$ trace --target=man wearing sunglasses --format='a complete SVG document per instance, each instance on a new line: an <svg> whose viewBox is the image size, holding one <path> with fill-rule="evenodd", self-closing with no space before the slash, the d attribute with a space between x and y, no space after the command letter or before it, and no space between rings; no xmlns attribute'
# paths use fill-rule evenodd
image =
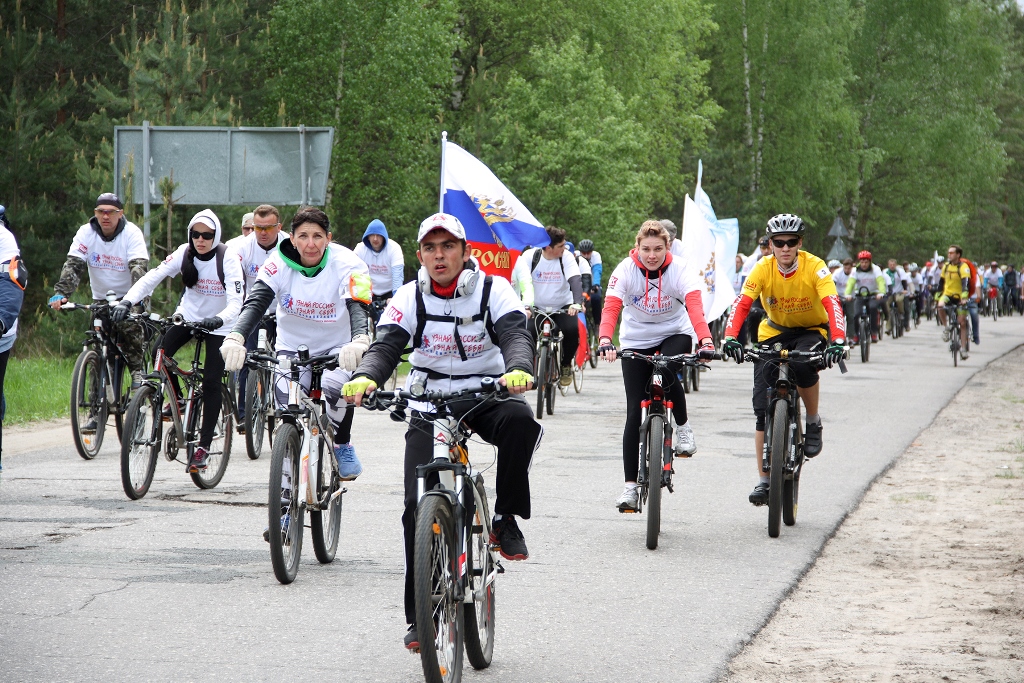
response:
<svg viewBox="0 0 1024 683"><path fill-rule="evenodd" d="M728 322L723 352L740 364L744 359L744 348L736 339L754 299L760 299L767 315L757 330L759 345L778 344L787 350L814 351L824 350L824 362L829 368L844 357L846 332L843 310L831 273L823 260L801 249L805 225L797 215L779 214L768 221L766 233L771 241L772 255L762 258L752 270L735 302ZM755 437L755 452L759 481L749 497L751 503L758 506L768 504L769 477L762 469L761 454L763 450L768 388L777 380L778 368L768 363L754 362L753 406L756 418ZM809 458L819 454L822 447L822 428L818 408L819 388L817 368L805 363L793 363L790 367L806 410L804 453Z"/></svg>
<svg viewBox="0 0 1024 683"><path fill-rule="evenodd" d="M145 239L140 228L124 217L122 202L115 193L102 193L97 199L93 217L76 232L59 278L54 287L55 294L47 300L51 308L58 310L76 290L83 276L88 273L94 302L104 301L109 290L120 298L148 271L149 255ZM143 336L141 326L133 320L125 320L115 325L132 377L132 389L141 386L143 359Z"/></svg>

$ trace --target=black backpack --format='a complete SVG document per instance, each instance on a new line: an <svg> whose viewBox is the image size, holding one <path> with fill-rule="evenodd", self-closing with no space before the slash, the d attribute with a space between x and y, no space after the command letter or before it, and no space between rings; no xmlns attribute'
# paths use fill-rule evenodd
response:
<svg viewBox="0 0 1024 683"><path fill-rule="evenodd" d="M413 339L413 349L420 348L426 323L430 321L439 322L454 322L454 338L462 361L468 360L458 330L458 325L484 320L486 330L493 344L497 345L498 341L492 322L488 314L489 297L492 285L492 275L487 275L484 279L480 309L478 313L468 318L463 317L436 315L427 313L422 292L418 285L415 289L417 324Z"/></svg>

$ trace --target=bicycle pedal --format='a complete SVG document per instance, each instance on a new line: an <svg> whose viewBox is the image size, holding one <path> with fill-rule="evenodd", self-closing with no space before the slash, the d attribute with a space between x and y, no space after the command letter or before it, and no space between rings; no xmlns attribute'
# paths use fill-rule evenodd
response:
<svg viewBox="0 0 1024 683"><path fill-rule="evenodd" d="M682 452L678 452L674 454L676 458L687 459L692 458L694 454Z"/></svg>
<svg viewBox="0 0 1024 683"><path fill-rule="evenodd" d="M495 563L497 574L501 574L505 573L505 570L503 566L500 561L496 561Z"/></svg>
<svg viewBox="0 0 1024 683"><path fill-rule="evenodd" d="M627 509L619 508L619 512L621 513L630 514L634 514L638 512L638 510L634 509Z"/></svg>

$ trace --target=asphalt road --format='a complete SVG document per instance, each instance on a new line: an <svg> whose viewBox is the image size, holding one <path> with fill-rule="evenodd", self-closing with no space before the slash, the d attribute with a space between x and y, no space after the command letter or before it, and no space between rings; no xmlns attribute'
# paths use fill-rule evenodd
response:
<svg viewBox="0 0 1024 683"><path fill-rule="evenodd" d="M508 563L497 587L497 631L493 665L483 672L465 671L467 681L714 681L730 658L767 620L874 478L889 465L977 370L1024 339L1024 318L982 323L982 343L955 369L933 323L874 347L870 364L852 360L849 373L824 372L822 395L825 449L803 472L798 523L773 540L766 535L767 508L753 508L745 500L757 477L752 449L751 366L716 363L688 404L699 451L692 460L676 462L676 491L664 499L661 547L651 552L644 547L645 516L619 514L612 505L622 486L621 439L624 410L618 364L588 371L582 394L560 398L532 467L534 518L521 524L532 556L527 562ZM5 454L0 483L0 681L297 680L303 678L385 682L422 680L418 658L404 652L403 573L401 532L403 428L380 414L358 412L353 439L366 471L345 495L341 548L333 565L318 565L307 536L298 579L285 587L273 577L267 545L262 541L269 457L249 462L238 439L225 479L214 491L198 491L180 465L160 460L151 493L141 501L128 501L120 488L118 450L112 436L95 461L80 460L69 438L61 447ZM492 461L492 450L478 444L470 453L478 467Z"/></svg>

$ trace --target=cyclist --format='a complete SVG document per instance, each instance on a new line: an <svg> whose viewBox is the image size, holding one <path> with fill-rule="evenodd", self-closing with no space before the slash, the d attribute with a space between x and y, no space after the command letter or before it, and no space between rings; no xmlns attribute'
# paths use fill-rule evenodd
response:
<svg viewBox="0 0 1024 683"><path fill-rule="evenodd" d="M366 264L347 248L331 242L330 221L322 210L303 206L293 217L291 223L292 235L284 239L263 265L245 300L241 313L220 349L228 372L242 368L248 351L245 342L257 328L266 310L276 301L277 334L275 352L278 357L295 357L300 345L307 346L311 356L338 354L340 367L322 374L322 387L327 401L327 413L334 426L334 452L342 480L354 480L362 473L362 466L351 443L351 432L354 410L341 399L341 387L349 379L369 345L368 307L370 302L370 278ZM279 381L274 387L278 404L287 403L286 385ZM312 374L308 370L299 375L306 389Z"/></svg>
<svg viewBox="0 0 1024 683"><path fill-rule="evenodd" d="M223 359L218 352L227 330L234 323L243 302L244 277L237 253L220 242L221 228L219 219L211 209L204 209L193 216L188 225L188 242L180 246L159 265L134 284L110 315L115 322L125 319L131 306L149 296L164 279L180 274L185 288L175 312L208 332L205 337L206 351L202 385L203 393L203 408L199 442L187 467L187 471L192 473L205 470L208 463L208 450L212 441L222 406L221 382L224 369ZM184 326L171 326L159 344L165 355L171 356L191 339L192 333Z"/></svg>
<svg viewBox="0 0 1024 683"><path fill-rule="evenodd" d="M523 306L509 283L504 278L485 276L471 260L464 227L455 216L439 212L423 221L419 228L417 257L421 265L417 279L400 287L382 316L375 341L344 391L346 399L358 405L393 373L407 344L413 347L409 360L413 368L407 381L407 388L419 382L428 390L452 391L477 385L483 377L494 377L513 394L519 395L532 388L533 347ZM507 560L524 560L530 556L515 517L530 518L529 468L543 432L524 400L517 398L462 410L466 422L483 440L497 447L493 536L489 540ZM405 536L405 612L409 629L404 641L406 649L419 648L415 620L412 562L417 491L416 466L428 463L433 456L433 432L428 419L433 410L430 404L414 403L406 438L404 474L405 510L402 518Z"/></svg>
<svg viewBox="0 0 1024 683"><path fill-rule="evenodd" d="M243 215L241 226L241 234L226 241L225 244L237 250L240 243L253 232L254 216L255 216L254 212L248 212Z"/></svg>
<svg viewBox="0 0 1024 683"><path fill-rule="evenodd" d="M245 280L245 292L248 293L252 288L263 265L288 235L281 230L282 225L278 209L272 205L264 204L257 207L252 214L245 214L252 217L248 222L250 226L249 234L228 241L228 245L233 247L239 255ZM248 373L248 368L243 365L238 374L238 407L239 423L236 428L240 433L244 433L245 425L245 395ZM246 340L246 349L250 351L255 349L258 343L258 330L254 328ZM243 233L246 226L243 220Z"/></svg>
<svg viewBox="0 0 1024 683"><path fill-rule="evenodd" d="M872 253L866 250L858 252L858 264L847 281L845 291L847 301L854 301L854 293L864 286L873 297L867 301L871 323L871 340L873 344L878 341L879 331L878 309L879 303L885 296L887 288L886 279L880 268L872 263ZM855 303L854 310L854 318L858 318L865 303L858 298ZM859 343L859 338L856 334L853 339L853 343Z"/></svg>
<svg viewBox="0 0 1024 683"><path fill-rule="evenodd" d="M524 296L523 303L541 308L559 309L568 305L568 312L555 314L551 317L563 336L560 378L559 382L563 387L572 384L572 364L574 355L579 343L579 333L576 315L584 310L583 302L582 276L576 259L566 250L565 230L550 225L546 229L550 242L547 247L527 249L520 255L514 268L516 279L521 282L528 280L532 282L533 298L532 303ZM530 318L530 328L535 344L538 334L536 318Z"/></svg>
<svg viewBox="0 0 1024 683"><path fill-rule="evenodd" d="M594 247L593 241L589 239L584 239L578 244L580 255L590 266L592 274L592 285L589 292L590 298L590 313L593 324L598 327L600 326L600 317L603 306L602 285L603 265L601 255Z"/></svg>
<svg viewBox="0 0 1024 683"><path fill-rule="evenodd" d="M1012 263L1007 265L1003 273L1003 281L1004 309L1008 310L1012 307L1017 310L1020 297L1020 280L1019 275Z"/></svg>
<svg viewBox="0 0 1024 683"><path fill-rule="evenodd" d="M108 291L113 291L116 296L123 297L133 285L146 274L149 266L149 254L143 233L134 223L127 221L123 214L123 205L118 196L112 193L102 193L97 199L93 217L76 232L59 278L54 287L55 294L47 300L51 308L58 310L76 290L84 274L88 273L94 304L104 301ZM124 320L114 326L132 378L132 390L141 386L144 352L144 337L141 325L137 321ZM95 429L95 425L91 422L82 430Z"/></svg>
<svg viewBox="0 0 1024 683"><path fill-rule="evenodd" d="M611 363L618 356L611 340L621 311L623 319L619 331L620 347L645 354L673 355L691 352L693 336L700 340L699 352L713 358L714 348L709 327L704 318L702 297L703 279L686 269L685 262L670 253L670 237L662 222L650 220L642 224L636 236L634 249L615 269L610 278L602 318L599 354ZM642 407L653 370L650 364L639 359L625 360L621 363L626 402L626 418L622 440L625 487L615 504L621 512L634 511L638 508L638 474ZM689 457L696 452L694 435L687 416L685 394L680 383L676 380L667 389L677 427L674 449L679 457Z"/></svg>
<svg viewBox="0 0 1024 683"><path fill-rule="evenodd" d="M18 318L23 303L25 286L27 286L27 271L21 259L19 246L11 229L5 207L0 206L0 470L2 470L2 425L6 409L4 390L5 374L11 351L17 336Z"/></svg>
<svg viewBox="0 0 1024 683"><path fill-rule="evenodd" d="M824 348L824 362L829 367L843 358L845 350L845 323L839 298L831 275L822 259L800 249L806 226L797 215L781 214L769 219L766 232L770 236L774 255L763 259L753 270L735 304L727 328L723 351L739 363L743 362L743 348L735 338L754 299L760 297L768 315L757 330L760 343L780 343L788 350L815 351ZM769 476L762 468L761 454L763 450L768 388L777 380L778 368L770 364L756 362L754 366L753 404L756 419L755 451L759 480L748 500L756 506L768 503ZM818 413L819 393L818 369L807 363L794 363L790 366L806 411L804 453L808 458L817 456L822 450L822 424Z"/></svg>
<svg viewBox="0 0 1024 683"><path fill-rule="evenodd" d="M658 222L665 228L669 236L670 244L669 252L673 254L678 259L685 259L681 242L676 239L678 231L677 226L669 219L662 219Z"/></svg>
<svg viewBox="0 0 1024 683"><path fill-rule="evenodd" d="M1004 275L997 262L992 260L988 269L983 271L982 280L984 294L990 306L996 306L998 299L1002 297L1002 292L1004 284ZM994 296L990 296L991 290L994 290Z"/></svg>
<svg viewBox="0 0 1024 683"><path fill-rule="evenodd" d="M886 310L887 328L886 333L895 337L895 320L890 313L888 304L894 300L896 304L897 314L901 320L905 319L905 299L908 288L908 276L904 268L900 266L895 258L890 258L887 263L888 267L884 272L887 282Z"/></svg>
<svg viewBox="0 0 1024 683"><path fill-rule="evenodd" d="M971 271L968 265L962 261L962 248L957 245L951 245L947 252L948 260L942 267L940 273L938 301L940 305L938 312L940 322L943 327L943 341L948 342L950 337L945 307L948 303L959 304L957 315L960 324L961 346L960 353L962 359L967 359L968 355L966 351L967 337L966 314L965 308L970 297L969 292L971 276Z"/></svg>
<svg viewBox="0 0 1024 683"><path fill-rule="evenodd" d="M378 321L381 313L396 290L404 283L404 255L400 245L390 238L383 222L375 218L368 225L362 237L362 241L354 247L354 254L367 264L372 284L372 306L370 312L375 326Z"/></svg>

